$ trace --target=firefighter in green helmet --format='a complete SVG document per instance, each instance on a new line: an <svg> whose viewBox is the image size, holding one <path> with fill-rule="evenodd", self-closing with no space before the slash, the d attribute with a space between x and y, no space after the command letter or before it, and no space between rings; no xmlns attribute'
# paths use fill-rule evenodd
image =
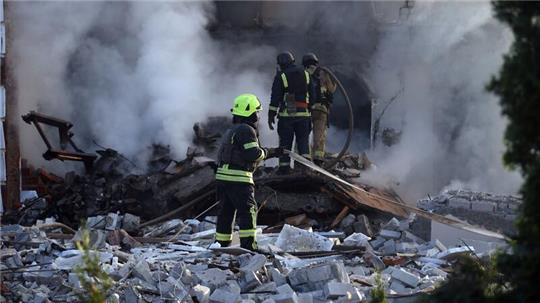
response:
<svg viewBox="0 0 540 303"><path fill-rule="evenodd" d="M220 202L221 209L217 221L215 240L223 247L228 246L231 242L235 216L240 229L239 233L241 247L252 250L257 249L256 236L257 206L254 194L254 188L253 173L259 163L265 159L282 156L283 152L282 148L262 148L259 143L258 130L259 113L262 109L261 104L257 97L252 94L242 94L236 98L232 109L233 121L233 127L224 135L222 144L218 152L218 166L216 174L217 198Z"/></svg>

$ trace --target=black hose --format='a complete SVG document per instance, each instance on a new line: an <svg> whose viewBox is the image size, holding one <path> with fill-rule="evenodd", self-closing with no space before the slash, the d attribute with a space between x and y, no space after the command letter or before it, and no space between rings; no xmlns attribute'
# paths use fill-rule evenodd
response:
<svg viewBox="0 0 540 303"><path fill-rule="evenodd" d="M345 89L340 81L330 69L321 66L320 68L329 74L334 80L337 84L340 90L344 96L349 110L348 124L349 128L348 135L345 143L342 149L336 158L324 164L324 169L330 169L334 167L341 159L347 151L351 143L354 126L354 118L352 106L348 95Z"/></svg>

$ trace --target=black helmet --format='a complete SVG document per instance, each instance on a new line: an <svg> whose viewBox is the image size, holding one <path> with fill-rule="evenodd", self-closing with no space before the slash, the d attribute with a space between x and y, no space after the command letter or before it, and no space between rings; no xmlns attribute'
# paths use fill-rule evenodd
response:
<svg viewBox="0 0 540 303"><path fill-rule="evenodd" d="M277 64L281 67L286 67L294 63L295 61L293 54L291 52L287 51L287 52L280 53L277 57Z"/></svg>
<svg viewBox="0 0 540 303"><path fill-rule="evenodd" d="M308 53L304 55L302 59L302 63L304 67L307 67L311 65L318 65L319 61L317 57L314 53Z"/></svg>

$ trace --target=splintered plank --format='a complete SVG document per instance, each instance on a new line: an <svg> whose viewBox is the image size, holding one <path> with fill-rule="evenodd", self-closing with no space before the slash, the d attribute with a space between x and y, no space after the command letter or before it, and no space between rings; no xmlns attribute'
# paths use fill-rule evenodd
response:
<svg viewBox="0 0 540 303"><path fill-rule="evenodd" d="M341 179L322 168L314 164L310 161L293 152L287 153L296 161L329 178L329 182L336 193L345 197L347 201L338 199L348 205L353 205L357 206L364 205L379 210L387 212L400 217L407 217L412 213L424 218L460 229L470 231L479 234L500 239L506 239L506 237L498 233L494 232L436 214L428 212L406 204L395 196L395 195L368 187L363 188L357 184L353 184Z"/></svg>
<svg viewBox="0 0 540 303"><path fill-rule="evenodd" d="M344 206L343 208L331 224L330 227L332 229L339 225L342 220L346 217L349 212L350 208L348 206Z"/></svg>

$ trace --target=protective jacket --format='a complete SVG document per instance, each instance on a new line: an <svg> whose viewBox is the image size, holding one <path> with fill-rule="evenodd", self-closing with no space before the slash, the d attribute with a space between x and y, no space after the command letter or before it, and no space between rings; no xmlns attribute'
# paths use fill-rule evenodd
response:
<svg viewBox="0 0 540 303"><path fill-rule="evenodd" d="M322 73L326 73L319 68L317 68L314 72L311 78L312 82L311 89L311 98L310 98L312 109L327 112L333 102L333 92L335 91L335 87L327 87L322 79Z"/></svg>
<svg viewBox="0 0 540 303"><path fill-rule="evenodd" d="M218 152L218 166L216 174L216 180L231 182L249 183L254 185L253 178L253 174L258 162L265 159L267 154L265 150L259 146L259 141L255 128L246 123L235 124L224 136L224 140Z"/></svg>
<svg viewBox="0 0 540 303"><path fill-rule="evenodd" d="M290 66L281 71L277 72L273 82L269 110L272 111L279 111L279 117L309 117L310 115L309 111L310 93L309 93L312 89L310 82L310 76L302 67L291 64Z"/></svg>

